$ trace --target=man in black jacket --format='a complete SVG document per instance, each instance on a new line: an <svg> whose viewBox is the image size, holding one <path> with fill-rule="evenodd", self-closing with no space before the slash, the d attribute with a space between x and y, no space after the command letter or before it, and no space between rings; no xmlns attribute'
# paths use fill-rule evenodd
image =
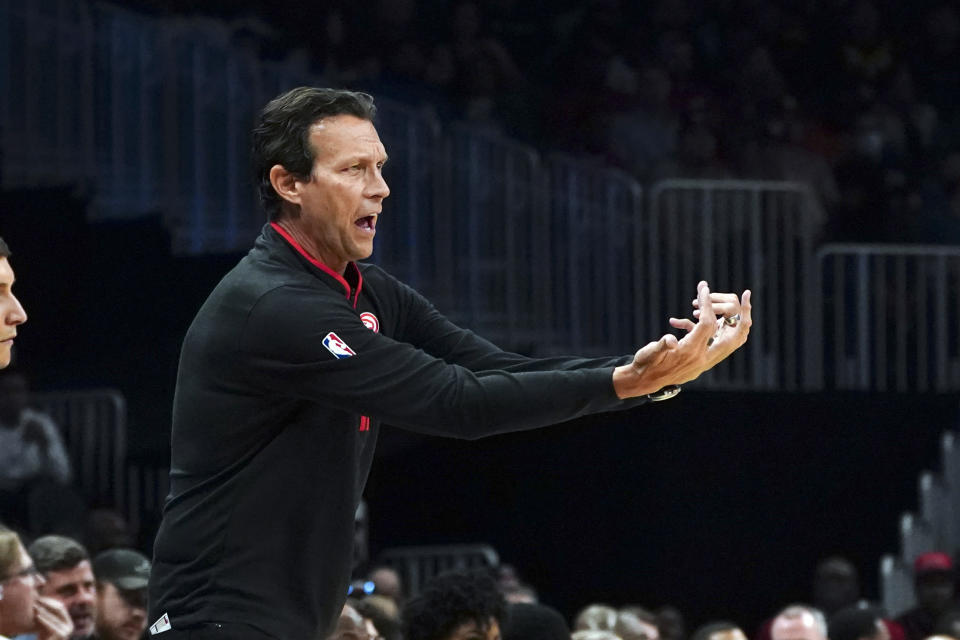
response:
<svg viewBox="0 0 960 640"><path fill-rule="evenodd" d="M635 356L611 359L531 358L506 352L448 321L422 296L375 266L357 262L371 255L377 220L389 191L381 170L388 157L373 124L373 98L363 93L298 87L267 104L254 131L253 158L262 202L270 220L248 255L219 283L198 313L183 342L174 404L171 487L157 539L150 588L152 632L165 638L269 638L305 640L327 636L345 600L350 572L354 513L365 485L381 421L424 433L469 439L548 425L587 414L637 406L664 387L690 381L745 343L751 322L749 295L713 294L701 281L695 304L698 321L670 319L671 326L688 331L683 340L669 334L643 347Z"/></svg>

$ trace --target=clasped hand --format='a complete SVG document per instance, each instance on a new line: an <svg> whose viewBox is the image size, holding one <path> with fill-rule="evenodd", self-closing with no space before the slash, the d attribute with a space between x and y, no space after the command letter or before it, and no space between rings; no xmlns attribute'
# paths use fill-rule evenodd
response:
<svg viewBox="0 0 960 640"><path fill-rule="evenodd" d="M674 334L667 334L641 348L635 355L632 363L616 368L614 372L614 387L618 397L627 398L650 394L668 385L676 385L691 381L726 358L746 342L752 323L751 290L745 290L741 296L731 293L711 293L707 281L700 281L697 288L697 298L693 300L695 322L689 319L670 317L669 325L687 332L680 340Z"/></svg>

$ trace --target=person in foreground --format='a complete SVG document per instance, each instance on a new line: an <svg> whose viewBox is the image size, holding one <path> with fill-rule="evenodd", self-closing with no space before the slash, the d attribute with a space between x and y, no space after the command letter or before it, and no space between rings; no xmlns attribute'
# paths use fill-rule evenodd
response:
<svg viewBox="0 0 960 640"><path fill-rule="evenodd" d="M467 571L453 571L439 574L426 583L421 593L406 603L402 612L402 633L404 640L501 640L501 626L506 620L507 605L491 575L482 569Z"/></svg>
<svg viewBox="0 0 960 640"><path fill-rule="evenodd" d="M354 514L363 492L381 422L423 433L469 439L546 426L589 414L637 407L662 388L689 382L745 344L751 324L750 294L712 293L705 281L698 284L692 320L671 318L670 325L687 333L680 339L670 333L642 347L635 355L616 358L530 358L505 351L447 320L423 297L376 266L357 262L371 256L377 222L390 191L382 173L388 155L375 129L373 98L363 93L302 87L279 96L265 107L254 130L252 155L260 196L269 220L251 251L221 280L197 314L183 341L173 408L170 489L156 541L149 591L151 632L165 640L179 638L318 638L330 634L346 598L351 566Z"/></svg>
<svg viewBox="0 0 960 640"><path fill-rule="evenodd" d="M73 631L73 624L65 607L57 600L39 595L38 589L44 582L44 578L37 570L18 535L0 524L0 640L23 634L35 634L36 640L64 640L70 637Z"/></svg>
<svg viewBox="0 0 960 640"><path fill-rule="evenodd" d="M12 291L15 279L9 260L11 253L7 244L0 237L0 368L5 368L11 362L13 343L17 333L17 326L27 321L27 316L22 306Z"/></svg>

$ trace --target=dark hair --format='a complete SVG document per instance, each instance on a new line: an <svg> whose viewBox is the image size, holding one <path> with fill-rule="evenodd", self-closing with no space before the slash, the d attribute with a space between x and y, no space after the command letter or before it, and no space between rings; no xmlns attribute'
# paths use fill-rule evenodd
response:
<svg viewBox="0 0 960 640"><path fill-rule="evenodd" d="M56 535L49 535L37 539L29 546L28 551L37 569L44 574L53 571L60 571L72 569L85 560L90 560L88 552L81 544L72 538Z"/></svg>
<svg viewBox="0 0 960 640"><path fill-rule="evenodd" d="M709 640L710 636L717 633L739 629L739 627L736 623L728 621L715 621L706 624L695 630L690 639L691 640Z"/></svg>
<svg viewBox="0 0 960 640"><path fill-rule="evenodd" d="M828 621L828 637L832 640L855 640L872 637L877 634L877 623L881 618L880 614L873 608L852 606L839 610Z"/></svg>
<svg viewBox="0 0 960 640"><path fill-rule="evenodd" d="M340 115L351 115L373 122L376 112L372 96L366 93L335 89L308 87L298 87L280 95L269 102L261 112L253 132L251 158L254 176L258 186L260 200L269 220L276 220L281 214L282 200L272 187L269 176L271 168L278 164L297 176L305 179L309 178L314 160L314 151L309 140L309 128L323 118Z"/></svg>
<svg viewBox="0 0 960 640"><path fill-rule="evenodd" d="M499 623L504 620L505 603L490 572L482 570L474 570L467 572L450 572L439 575L427 583L423 591L416 597L409 600L402 612L403 636L405 640L442 640L458 627L469 622L475 622L480 630L486 630L492 618Z"/></svg>
<svg viewBox="0 0 960 640"><path fill-rule="evenodd" d="M566 622L561 614L554 609L540 604L520 603L510 604L507 610L507 616L501 628L503 640L569 640L571 634Z"/></svg>
<svg viewBox="0 0 960 640"><path fill-rule="evenodd" d="M5 258L10 257L11 253L9 248L2 238L0 238L0 258Z"/></svg>

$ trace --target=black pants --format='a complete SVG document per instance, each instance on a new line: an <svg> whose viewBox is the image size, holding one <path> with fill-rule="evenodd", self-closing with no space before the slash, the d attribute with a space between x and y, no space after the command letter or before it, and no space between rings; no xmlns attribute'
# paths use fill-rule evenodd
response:
<svg viewBox="0 0 960 640"><path fill-rule="evenodd" d="M159 640L278 640L278 639L248 625L232 623L207 623L186 629L172 629L148 638Z"/></svg>

